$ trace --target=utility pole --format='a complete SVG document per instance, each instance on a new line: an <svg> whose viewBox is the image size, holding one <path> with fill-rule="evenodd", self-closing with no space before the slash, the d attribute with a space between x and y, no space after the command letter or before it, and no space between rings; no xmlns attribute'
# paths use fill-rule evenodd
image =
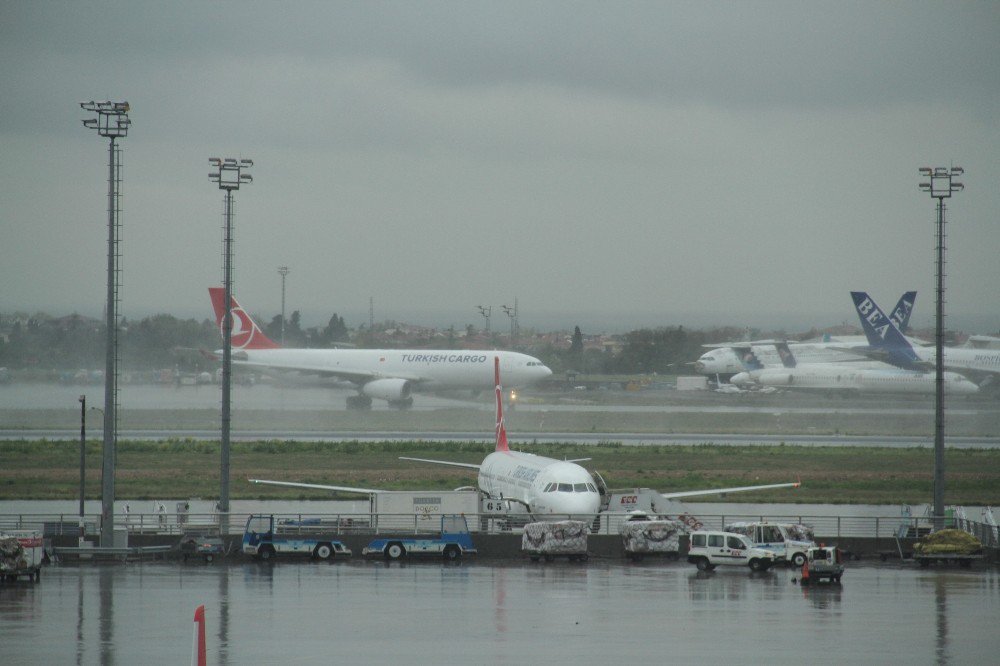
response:
<svg viewBox="0 0 1000 666"><path fill-rule="evenodd" d="M253 162L248 159L237 160L232 158L210 158L209 162L215 169L209 176L210 181L218 183L220 189L225 190L224 207L224 262L223 271L226 306L223 321L223 351L221 460L220 471L221 483L218 509L221 520L225 520L228 528L230 459L231 401L232 331L233 324L232 305L233 247L233 236L232 229L234 216L232 193L239 189L241 183L252 183L252 177L243 171L253 166Z"/></svg>
<svg viewBox="0 0 1000 666"><path fill-rule="evenodd" d="M285 289L286 277L290 270L288 267L283 265L278 267L278 272L281 276L282 280L281 305L281 322L280 337L281 345L284 346L285 342L285 293L286 295Z"/></svg>
<svg viewBox="0 0 1000 666"><path fill-rule="evenodd" d="M964 185L952 179L965 173L961 167L943 168L945 167L929 168L919 168L919 173L929 181L920 183L920 190L930 193L932 197L937 199L937 239L936 258L937 274L936 297L935 368L935 410L933 515L935 530L943 527L945 474L944 451L944 287L945 227L945 208L944 199L950 198L952 193L964 190Z"/></svg>
<svg viewBox="0 0 1000 666"><path fill-rule="evenodd" d="M485 319L485 332L488 339L491 333L490 323L490 319L492 310L492 306L487 306L480 305L476 306L480 313Z"/></svg>
<svg viewBox="0 0 1000 666"><path fill-rule="evenodd" d="M131 122L128 116L131 107L128 102L80 102L81 109L97 114L96 118L89 118L82 121L85 127L97 130L99 135L109 139L107 295L106 314L106 347L105 390L102 463L102 511L100 543L101 547L113 547L114 535L115 468L117 435L118 327L117 309L119 297L120 275L119 258L120 254L118 233L120 225L121 148L116 145L116 139L126 137Z"/></svg>

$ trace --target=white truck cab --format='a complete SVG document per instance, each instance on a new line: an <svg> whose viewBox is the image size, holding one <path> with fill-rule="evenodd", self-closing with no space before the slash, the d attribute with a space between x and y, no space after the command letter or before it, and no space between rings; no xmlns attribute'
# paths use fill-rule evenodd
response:
<svg viewBox="0 0 1000 666"><path fill-rule="evenodd" d="M690 534L690 548L688 554L688 562L695 564L700 571L710 571L720 565L726 566L743 565L747 566L753 571L766 571L778 560L772 551L755 547L746 535L720 531L695 531Z"/></svg>

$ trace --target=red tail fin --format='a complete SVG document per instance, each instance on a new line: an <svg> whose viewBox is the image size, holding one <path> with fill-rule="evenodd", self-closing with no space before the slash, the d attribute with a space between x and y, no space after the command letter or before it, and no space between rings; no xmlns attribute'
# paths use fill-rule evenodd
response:
<svg viewBox="0 0 1000 666"><path fill-rule="evenodd" d="M496 405L496 424L495 428L496 440L496 451L509 451L503 416L502 400L503 392L500 380L500 362L499 357L495 357L495 383Z"/></svg>
<svg viewBox="0 0 1000 666"><path fill-rule="evenodd" d="M269 339L243 309L239 305L234 296L231 300L232 324L231 334L232 348L237 349L252 350L281 348L278 344ZM209 292L221 336L223 328L223 321L225 314L225 289L221 287L210 287Z"/></svg>

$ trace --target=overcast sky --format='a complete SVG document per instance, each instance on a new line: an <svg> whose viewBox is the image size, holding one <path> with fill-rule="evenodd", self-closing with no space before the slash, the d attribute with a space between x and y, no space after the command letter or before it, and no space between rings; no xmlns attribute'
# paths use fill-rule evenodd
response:
<svg viewBox="0 0 1000 666"><path fill-rule="evenodd" d="M221 282L222 192L207 178L211 156L252 158L254 182L237 193L236 295L247 309L269 316L281 311L280 264L288 265L287 309L318 325L339 311L351 327L367 321L370 296L377 317L445 326L483 323L474 306L494 305L493 328L507 330L499 305L519 302L522 326L580 325L585 332L622 331L641 325L823 326L856 321L848 290L867 290L888 309L905 289L919 291L914 325L932 324L935 280L935 200L918 190L919 166L964 166L966 190L949 201L947 308L953 327L983 333L1000 331L1000 10L998 2L279 2L1 2L0 9L0 309L100 315L105 299L107 141L81 124L80 100L128 100L133 124L124 144L123 223L124 314L131 319L158 312L203 318L211 315L207 287Z"/></svg>

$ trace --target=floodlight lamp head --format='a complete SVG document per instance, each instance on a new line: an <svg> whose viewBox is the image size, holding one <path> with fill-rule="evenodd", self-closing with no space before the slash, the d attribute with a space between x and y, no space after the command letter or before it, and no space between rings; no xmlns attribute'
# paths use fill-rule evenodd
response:
<svg viewBox="0 0 1000 666"><path fill-rule="evenodd" d="M933 173L933 169L929 167L922 167L918 169L919 173L923 174L924 175L929 176Z"/></svg>
<svg viewBox="0 0 1000 666"><path fill-rule="evenodd" d="M251 182L252 182L252 176L248 174L242 174L241 172L240 177L240 181Z"/></svg>
<svg viewBox="0 0 1000 666"><path fill-rule="evenodd" d="M961 167L952 167L951 170L951 174L954 175L960 175L964 174L964 169Z"/></svg>
<svg viewBox="0 0 1000 666"><path fill-rule="evenodd" d="M951 186L952 191L963 191L964 189L964 184L957 182L953 182L952 181Z"/></svg>
<svg viewBox="0 0 1000 666"><path fill-rule="evenodd" d="M221 158L209 158L209 161L211 165L216 166L221 166L222 161Z"/></svg>
<svg viewBox="0 0 1000 666"><path fill-rule="evenodd" d="M249 159L242 159L240 162L241 166L246 167L252 167L253 165L253 161Z"/></svg>

